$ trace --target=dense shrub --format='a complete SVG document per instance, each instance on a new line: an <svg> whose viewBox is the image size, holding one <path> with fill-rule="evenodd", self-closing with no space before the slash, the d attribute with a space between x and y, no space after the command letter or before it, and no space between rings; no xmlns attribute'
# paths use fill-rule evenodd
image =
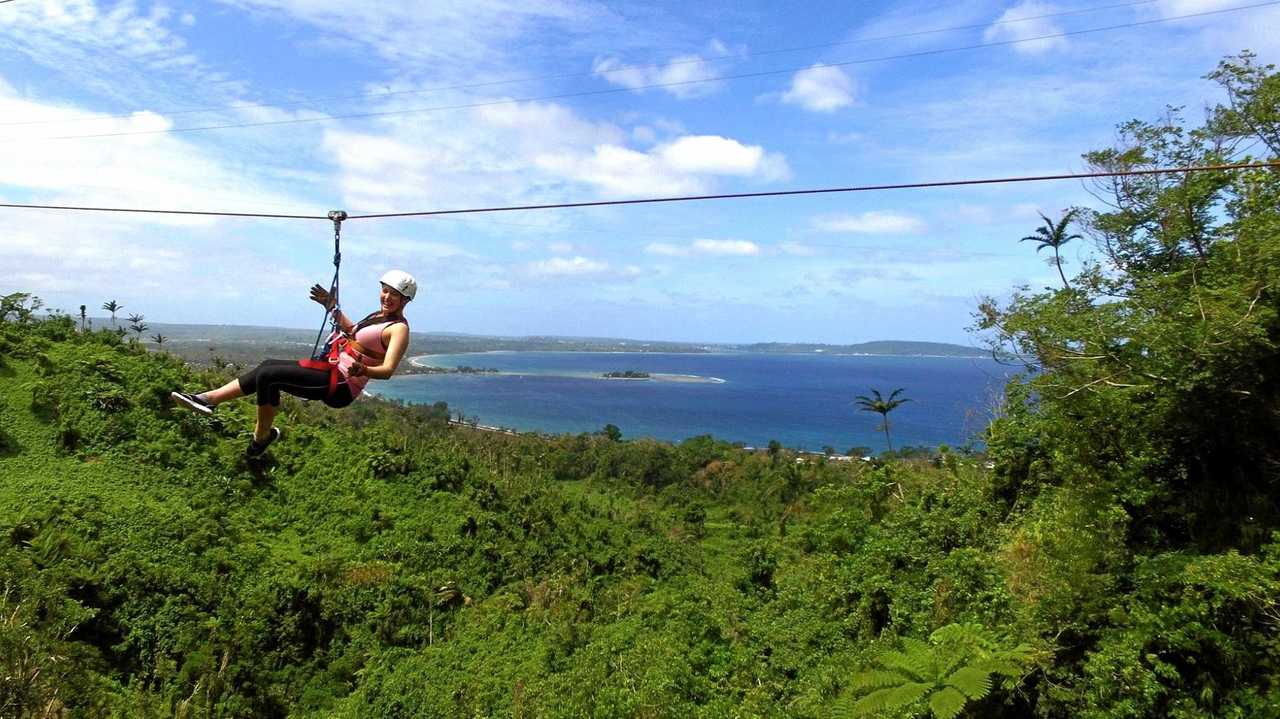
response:
<svg viewBox="0 0 1280 719"><path fill-rule="evenodd" d="M212 418L173 411L166 392L227 381L223 371L200 372L106 331L83 333L64 315L37 320L30 295L0 297L0 671L0 715L278 717L282 716L825 717L842 695L850 712L893 707L901 715L1012 717L1278 717L1280 650L1280 443L1280 172L1262 171L1126 179L1106 212L1084 213L1103 258L1057 288L984 303L978 321L1008 358L1028 365L987 434L988 456L912 449L865 465L797 455L777 445L756 453L704 436L674 445L604 433L568 437L510 436L448 426L448 409L364 400L341 412L287 400L279 418L290 432L260 464L242 460L253 407L226 405ZM1098 168L1217 162L1255 139L1275 156L1280 129L1280 76L1244 55L1214 72L1233 100L1199 129L1131 122L1121 127L1122 146L1086 156Z"/></svg>

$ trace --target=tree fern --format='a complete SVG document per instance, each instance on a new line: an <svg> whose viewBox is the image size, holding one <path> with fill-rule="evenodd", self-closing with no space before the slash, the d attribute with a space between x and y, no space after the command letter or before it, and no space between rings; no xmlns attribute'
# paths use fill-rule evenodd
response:
<svg viewBox="0 0 1280 719"><path fill-rule="evenodd" d="M854 707L856 700L856 696L852 693L845 693L837 698L831 706L830 713L832 719L854 719L859 716L855 711Z"/></svg>
<svg viewBox="0 0 1280 719"><path fill-rule="evenodd" d="M960 644L974 646L990 643L986 631L980 624L972 623L955 623L940 628L931 635L931 641L942 644L953 645Z"/></svg>
<svg viewBox="0 0 1280 719"><path fill-rule="evenodd" d="M932 651L933 647L928 643L912 637L903 637L901 640L908 659L915 668L915 674L920 677L932 677L938 673L938 652Z"/></svg>
<svg viewBox="0 0 1280 719"><path fill-rule="evenodd" d="M993 674L1020 679L1032 652L1025 644L1011 649L1002 648L980 624L952 624L935 631L927 641L909 637L901 638L902 650L885 650L874 658L873 664L854 675L850 682L850 691L832 706L832 715L839 717L864 717L905 708L910 717L930 713L937 719L953 719L961 713L968 702L986 697L993 688Z"/></svg>
<svg viewBox="0 0 1280 719"><path fill-rule="evenodd" d="M926 679L931 674L926 660L919 652L912 654L895 651L887 651L878 657L878 663L885 668L899 672L904 675L904 680L913 680L918 681Z"/></svg>
<svg viewBox="0 0 1280 719"><path fill-rule="evenodd" d="M1020 675L1033 651L1029 645L1019 645L1013 649L993 652L975 663L976 666L992 673L1011 677L1015 677Z"/></svg>
<svg viewBox="0 0 1280 719"><path fill-rule="evenodd" d="M871 692L858 701L853 708L856 716L867 716L877 712L902 708L918 700L930 692L933 687L930 683L920 682L908 682L895 687L884 688Z"/></svg>
<svg viewBox="0 0 1280 719"><path fill-rule="evenodd" d="M958 690L969 699L980 699L990 692L992 685L990 672L975 666L966 666L960 668L946 678L945 684Z"/></svg>
<svg viewBox="0 0 1280 719"><path fill-rule="evenodd" d="M905 679L901 672L871 669L860 672L852 678L850 686L854 690L876 689L901 685Z"/></svg>
<svg viewBox="0 0 1280 719"><path fill-rule="evenodd" d="M934 717L938 719L954 719L963 709L967 701L966 696L952 687L944 687L930 695L929 707Z"/></svg>

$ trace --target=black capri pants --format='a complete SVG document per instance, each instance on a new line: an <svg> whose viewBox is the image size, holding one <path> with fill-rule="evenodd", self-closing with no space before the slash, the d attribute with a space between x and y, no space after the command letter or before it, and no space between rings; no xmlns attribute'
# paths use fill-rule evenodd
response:
<svg viewBox="0 0 1280 719"><path fill-rule="evenodd" d="M237 378L244 395L257 393L257 405L279 406L282 391L304 399L320 400L330 407L337 408L345 407L352 403L353 397L344 379L340 381L332 397L327 397L329 382L329 370L303 368L294 360L269 359Z"/></svg>

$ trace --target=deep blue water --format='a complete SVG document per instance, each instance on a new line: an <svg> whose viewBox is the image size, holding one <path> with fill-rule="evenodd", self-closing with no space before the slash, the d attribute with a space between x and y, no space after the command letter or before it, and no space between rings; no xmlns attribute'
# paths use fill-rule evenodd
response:
<svg viewBox="0 0 1280 719"><path fill-rule="evenodd" d="M507 352L432 356L419 361L428 365L497 368L508 375L412 375L369 385L380 395L417 403L447 402L455 416L459 410L485 424L556 433L596 432L609 422L618 426L627 438L646 436L675 441L703 434L760 447L775 439L790 447L819 450L828 445L842 452L854 446L884 449L878 414L858 410L853 397L878 389L885 395L899 386L911 401L890 414L893 445L960 445L980 438L1009 370L987 359L824 355ZM627 370L721 378L724 383L686 383L597 379L600 373Z"/></svg>

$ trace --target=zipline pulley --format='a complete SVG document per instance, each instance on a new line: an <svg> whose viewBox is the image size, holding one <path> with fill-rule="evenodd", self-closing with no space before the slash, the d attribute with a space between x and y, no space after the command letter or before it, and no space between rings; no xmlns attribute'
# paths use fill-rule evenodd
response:
<svg viewBox="0 0 1280 719"><path fill-rule="evenodd" d="M339 284L341 255L340 250L340 243L341 223L349 217L344 210L333 210L328 212L328 218L333 222L334 230L334 249L333 262L335 270L329 291L329 296L332 301L332 306L326 308L313 348L312 359L319 360L327 358L330 353L332 340L338 335L340 329L336 319L339 306ZM324 334L326 321L330 330L329 339L321 349L320 340Z"/></svg>

